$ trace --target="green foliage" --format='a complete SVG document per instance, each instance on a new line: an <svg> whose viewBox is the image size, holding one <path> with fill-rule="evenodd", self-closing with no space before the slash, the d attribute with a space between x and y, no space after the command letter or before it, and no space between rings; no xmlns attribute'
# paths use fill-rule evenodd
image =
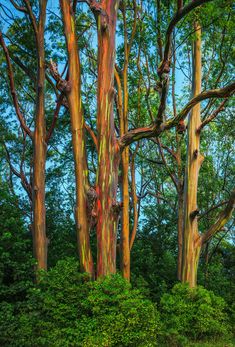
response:
<svg viewBox="0 0 235 347"><path fill-rule="evenodd" d="M60 262L47 273L42 273L39 284L30 290L27 302L22 306L15 308L15 312L10 304L3 304L0 319L8 321L3 325L4 331L0 331L0 346L95 346L155 346L160 325L158 312L151 302L143 298L139 291L131 289L130 285L121 276L117 275L93 282L90 281L86 274L79 274L79 264L71 258Z"/></svg>
<svg viewBox="0 0 235 347"><path fill-rule="evenodd" d="M32 271L33 267L32 248L29 231L27 231L24 225L16 197L11 195L6 186L2 184L0 191L0 301L6 301L10 302L24 299L27 290L32 284Z"/></svg>
<svg viewBox="0 0 235 347"><path fill-rule="evenodd" d="M225 311L226 307L225 301L220 297L200 286L190 289L187 284L176 284L170 292L163 295L160 303L162 314L162 318L164 326L164 336L169 342L171 346L184 345L188 340L194 340L196 341L210 338L215 339L221 337L227 337L230 331L230 327L227 315Z"/></svg>

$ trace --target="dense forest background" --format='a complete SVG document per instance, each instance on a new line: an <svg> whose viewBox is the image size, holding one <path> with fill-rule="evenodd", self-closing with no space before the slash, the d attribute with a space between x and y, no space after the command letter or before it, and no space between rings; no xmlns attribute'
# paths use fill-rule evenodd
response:
<svg viewBox="0 0 235 347"><path fill-rule="evenodd" d="M233 346L235 279L234 219L233 212L235 200L234 111L234 50L235 26L233 1L204 0L180 1L111 0L93 1L0 0L0 289L0 346Z"/></svg>

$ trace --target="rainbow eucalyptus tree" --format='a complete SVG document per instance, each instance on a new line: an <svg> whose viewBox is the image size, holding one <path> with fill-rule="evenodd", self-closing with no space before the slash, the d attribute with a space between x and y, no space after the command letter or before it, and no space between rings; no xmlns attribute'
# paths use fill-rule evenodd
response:
<svg viewBox="0 0 235 347"><path fill-rule="evenodd" d="M225 101L223 101L213 115L202 123L201 118L200 103L199 103L193 107L189 117L187 135L188 139L187 146L187 158L185 174L184 195L184 212L182 262L181 277L183 282L188 282L191 287L197 286L197 272L199 259L202 246L212 238L228 221L231 217L234 208L235 200L235 191L232 192L226 207L218 216L215 222L208 230L201 234L199 233L198 224L198 217L199 211L197 201L198 187L199 171L204 159L203 155L200 152L200 135L203 127L211 121L220 111L224 105ZM196 38L193 47L193 98L201 92L201 76L202 72L201 59L201 28L199 23L195 21L195 26Z"/></svg>
<svg viewBox="0 0 235 347"><path fill-rule="evenodd" d="M45 169L47 146L47 137L45 119L45 62L44 35L46 15L46 9L47 1L39 1L39 13L37 19L29 1L25 0L22 6L17 5L13 0L11 2L15 9L29 18L30 24L33 30L36 50L37 65L35 111L34 131L32 131L26 123L26 119L21 109L18 99L17 92L15 86L14 72L9 51L4 38L4 34L0 31L0 41L5 57L12 101L24 138L27 136L31 139L33 147L33 180L31 185L22 171L22 167L20 173L15 170L12 165L11 168L16 175L20 177L23 186L26 190L32 202L33 210L33 224L32 228L34 251L35 257L37 261L37 269L47 269L47 250L46 225L45 221L46 216L45 207ZM25 65L21 61L21 67Z"/></svg>
<svg viewBox="0 0 235 347"><path fill-rule="evenodd" d="M79 58L79 40L76 36L75 13L77 1L61 0L60 3L63 16L63 25L66 39L68 56L68 77L66 81L60 81L63 86L63 91L67 99L71 120L76 182L76 223L81 269L88 272L92 275L96 272L98 277L116 272L117 227L120 213L123 208L122 220L121 262L124 277L130 279L130 251L131 247L129 233L129 184L128 180L129 158L128 146L144 138L157 138L163 133L175 127L182 127L183 121L191 110L202 101L211 98L225 98L233 93L235 85L231 84L219 89L209 90L201 92L197 89L192 98L180 112L175 112L173 117L166 119L165 115L169 85L169 76L171 69L171 54L172 34L175 27L185 16L197 7L209 1L196 0L184 6L181 1L167 28L164 48L161 39L157 40L160 47L162 60L157 69L160 89L160 101L156 115L152 120L152 125L130 130L128 128L128 66L130 50L136 29L133 27L132 34L128 40L125 24L125 2L120 7L123 15L124 25L124 68L120 76L118 69L115 70L115 44L117 15L119 8L119 1L105 0L99 2L94 0L82 1L88 5L96 20L98 52L97 57L97 99L96 134L89 130L96 146L98 155L95 187L90 186L87 171L86 147L84 133L84 128L89 129L84 119L81 102L81 72ZM97 248L97 268L95 272L91 254L89 222L89 218L95 218L96 222ZM116 79L117 95L117 108L120 128L117 135L114 120L114 74ZM123 201L117 202L118 178L120 162L122 165L122 175L121 188ZM88 207L91 194L93 199L92 208ZM59 80L60 76L54 70L54 77ZM137 21L136 15L133 26L135 26ZM137 11L135 1L133 8Z"/></svg>
<svg viewBox="0 0 235 347"><path fill-rule="evenodd" d="M96 206L90 212L90 217L95 216L97 220L97 276L102 276L116 272L116 250L117 228L120 206L116 199L118 182L118 168L120 160L120 156L117 137L115 133L113 108L114 92L114 79L115 45L117 13L119 6L119 1L101 1L103 2L90 1L89 6L95 17L97 26L98 48L97 116L97 136L95 140L97 146L98 156L98 163L96 183L94 198ZM74 4L68 0L61 0L60 2L63 15L63 20L68 52L69 70L69 77L65 93L67 97L69 110L71 117L71 128L73 136L73 146L75 166L76 184L76 224L78 235L78 243L80 258L82 269L86 271L92 275L94 271L89 240L88 213L87 209L88 205L88 197L91 193L87 178L87 171L85 151L84 130L85 125L82 113L81 100L80 68L76 34L75 33Z"/></svg>

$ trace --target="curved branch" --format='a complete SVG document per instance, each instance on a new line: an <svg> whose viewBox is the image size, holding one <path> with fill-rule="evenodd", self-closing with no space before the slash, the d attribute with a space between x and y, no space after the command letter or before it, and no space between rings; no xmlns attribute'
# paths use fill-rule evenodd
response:
<svg viewBox="0 0 235 347"><path fill-rule="evenodd" d="M153 124L148 127L137 128L129 131L119 138L119 145L122 151L124 147L129 145L134 142L144 138L148 138L158 136L163 132L168 129L170 129L178 125L181 120L185 119L191 109L197 104L202 101L206 99L215 98L227 98L233 94L235 90L235 82L223 88L205 91L197 95L188 102L188 103L177 116L170 119L164 123L159 125Z"/></svg>
<svg viewBox="0 0 235 347"><path fill-rule="evenodd" d="M15 8L16 9L19 11L27 14L27 9L25 7L21 6L18 5L14 0L10 0L11 3Z"/></svg>
<svg viewBox="0 0 235 347"><path fill-rule="evenodd" d="M177 11L171 20L168 27L166 34L166 42L165 46L164 55L163 64L169 60L170 49L171 43L171 36L174 28L180 20L184 17L190 12L197 7L205 3L212 1L213 0L195 0L190 3L182 8L178 9Z"/></svg>
<svg viewBox="0 0 235 347"><path fill-rule="evenodd" d="M188 103L179 114L175 117L167 121L164 126L164 129L169 129L175 126L179 123L179 121L184 119L192 108L201 101L212 98L226 98L232 95L235 91L235 82L230 84L223 88L205 91L197 95L188 102Z"/></svg>
<svg viewBox="0 0 235 347"><path fill-rule="evenodd" d="M207 215L212 211L213 211L218 208L228 203L228 200L224 201L223 201L219 203L218 204L213 206L203 213L199 215L198 220L198 221L203 218L205 218L203 217Z"/></svg>
<svg viewBox="0 0 235 347"><path fill-rule="evenodd" d="M202 245L212 238L215 234L221 230L224 225L228 222L232 215L233 211L235 207L235 190L233 190L229 200L226 207L219 215L216 221L201 237L201 243Z"/></svg>

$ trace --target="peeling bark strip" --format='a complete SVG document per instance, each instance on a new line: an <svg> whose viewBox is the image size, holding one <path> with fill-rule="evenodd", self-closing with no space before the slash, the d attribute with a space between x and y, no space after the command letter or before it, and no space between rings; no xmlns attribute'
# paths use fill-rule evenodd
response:
<svg viewBox="0 0 235 347"><path fill-rule="evenodd" d="M80 65L77 41L75 30L75 19L74 14L70 0L60 0L60 4L63 17L64 30L65 34L68 54L69 70L69 88L64 89L67 97L70 114L72 137L75 171L76 195L75 222L76 221L77 236L81 270L86 272L93 276L94 272L93 265L93 261L90 247L89 230L89 226L87 212L88 173L87 169L85 143L84 128L84 120L82 111L81 90L81 80Z"/></svg>
<svg viewBox="0 0 235 347"><path fill-rule="evenodd" d="M98 39L98 80L97 103L97 120L98 142L98 166L96 182L97 188L97 276L104 276L108 274L116 272L116 250L117 224L120 211L120 207L117 203L116 199L118 179L119 154L117 142L115 135L113 109L113 105L114 91L113 87L115 54L115 38L117 13L119 1L104 0L100 3L95 3L99 8L96 12Z"/></svg>

